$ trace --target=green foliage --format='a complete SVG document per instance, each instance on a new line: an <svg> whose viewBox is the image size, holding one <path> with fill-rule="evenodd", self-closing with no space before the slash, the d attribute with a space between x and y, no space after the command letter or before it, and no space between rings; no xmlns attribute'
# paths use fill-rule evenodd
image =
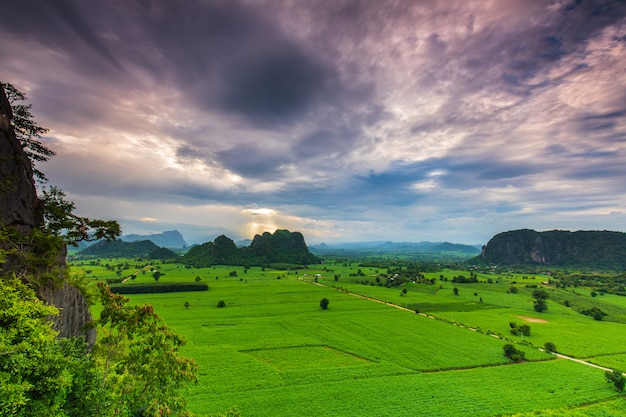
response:
<svg viewBox="0 0 626 417"><path fill-rule="evenodd" d="M579 310L580 313L594 318L594 320L601 321L605 318L604 317L608 316L608 314L597 307L591 307L593 308Z"/></svg>
<svg viewBox="0 0 626 417"><path fill-rule="evenodd" d="M94 353L103 372L101 384L111 397L110 402L98 406L106 408L107 412L100 415L138 415L147 416L182 415L186 414L184 398L178 392L185 384L196 381L197 363L179 355L179 350L186 343L183 338L169 329L155 313L150 305L136 306L130 305L127 298L112 293L106 285L99 283L102 310L96 324L101 328L101 335L94 349Z"/></svg>
<svg viewBox="0 0 626 417"><path fill-rule="evenodd" d="M608 383L612 383L618 392L623 392L626 385L626 378L622 372L618 370L611 371L605 371L605 377Z"/></svg>
<svg viewBox="0 0 626 417"><path fill-rule="evenodd" d="M226 304L224 300L219 300L217 304L218 309L219 308L222 308L226 306Z"/></svg>
<svg viewBox="0 0 626 417"><path fill-rule="evenodd" d="M320 307L324 310L328 309L329 304L329 300L326 298L322 298L320 302Z"/></svg>
<svg viewBox="0 0 626 417"><path fill-rule="evenodd" d="M533 303L533 309L537 312L544 312L548 310L548 306L545 300L547 300L549 297L548 293L543 289L533 290L532 296L535 300Z"/></svg>
<svg viewBox="0 0 626 417"><path fill-rule="evenodd" d="M117 294L137 294L158 293L181 292L204 291L208 291L209 287L207 283L199 282L155 282L151 283L116 284L110 284L110 291Z"/></svg>
<svg viewBox="0 0 626 417"><path fill-rule="evenodd" d="M530 336L531 334L531 329L529 325L524 324L517 327L517 329L519 332L521 334L525 336Z"/></svg>
<svg viewBox="0 0 626 417"><path fill-rule="evenodd" d="M506 344L503 346L503 350L504 356L515 362L519 362L524 361L525 357L525 352L519 350L515 348L515 346L511 344Z"/></svg>
<svg viewBox="0 0 626 417"><path fill-rule="evenodd" d="M555 344L551 342L546 342L544 345L545 350L546 352L550 352L552 353L557 351L556 348Z"/></svg>
<svg viewBox="0 0 626 417"><path fill-rule="evenodd" d="M59 255L63 247L63 242L60 237L50 235L44 230L34 228L30 234L22 234L16 228L9 226L0 228L0 240L3 248L0 252L0 262L10 259L9 266L3 265L5 273L9 274L13 273L19 278L30 283L33 287L51 284L59 287L65 278L64 269L59 267Z"/></svg>
<svg viewBox="0 0 626 417"><path fill-rule="evenodd" d="M47 306L36 298L34 291L14 277L6 276L0 279L0 416L32 416L41 415L60 416L67 391L71 388L63 367L64 358L56 342L56 334L46 317L58 313L54 307Z"/></svg>
<svg viewBox="0 0 626 417"><path fill-rule="evenodd" d="M241 413L238 407L234 406L235 407L228 408L225 412L221 412L211 417L241 417Z"/></svg>

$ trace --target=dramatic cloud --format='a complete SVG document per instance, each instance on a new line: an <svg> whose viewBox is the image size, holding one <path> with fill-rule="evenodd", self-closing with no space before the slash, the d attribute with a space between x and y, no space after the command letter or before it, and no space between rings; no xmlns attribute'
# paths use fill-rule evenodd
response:
<svg viewBox="0 0 626 417"><path fill-rule="evenodd" d="M0 36L0 78L26 92L39 124L51 129L44 141L59 154L41 167L54 184L66 190L86 215L117 218L129 234L178 228L190 242L204 241L224 232L235 240L278 227L302 231L309 242L381 239L401 241L442 240L482 244L495 233L515 228L626 230L626 81L626 3L616 0L548 1L386 1L344 0L300 2L281 0L250 1L158 0L100 2L24 0L4 7Z"/></svg>

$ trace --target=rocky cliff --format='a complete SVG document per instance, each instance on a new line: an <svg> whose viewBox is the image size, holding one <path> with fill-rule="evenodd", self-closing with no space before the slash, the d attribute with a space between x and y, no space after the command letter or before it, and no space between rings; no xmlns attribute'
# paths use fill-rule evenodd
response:
<svg viewBox="0 0 626 417"><path fill-rule="evenodd" d="M0 227L4 232L0 237L0 249L8 250L9 254L4 259L0 259L0 279L7 274L14 274L25 279L29 275L39 276L51 271L34 268L24 262L26 258L41 249L36 246L32 237L33 231L43 225L43 218L40 201L37 196L31 163L24 151L11 126L12 112L4 90L0 87ZM54 318L54 325L63 337L84 336L89 344L95 342L95 329L86 330L85 326L91 321L91 316L85 299L78 289L64 282L63 276L60 283L35 279L31 279L30 284L34 286L39 298L59 308L60 314ZM56 249L57 253L47 254L57 259L57 266L65 267L65 247Z"/></svg>
<svg viewBox="0 0 626 417"><path fill-rule="evenodd" d="M491 263L505 265L522 265L526 264L560 266L586 267L621 270L626 269L626 233L607 231L578 231L574 232L557 230L542 232L526 229L505 232L494 236L483 248L481 256L484 261Z"/></svg>

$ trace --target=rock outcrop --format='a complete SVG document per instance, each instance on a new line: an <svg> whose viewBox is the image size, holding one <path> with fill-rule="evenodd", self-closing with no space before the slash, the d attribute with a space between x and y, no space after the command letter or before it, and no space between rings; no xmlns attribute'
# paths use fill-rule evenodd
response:
<svg viewBox="0 0 626 417"><path fill-rule="evenodd" d="M0 227L10 230L21 240L27 242L34 229L43 226L43 218L40 201L37 196L31 163L15 134L10 122L13 115L4 90L0 87ZM55 306L60 310L60 314L53 318L55 327L62 337L83 336L90 345L95 342L95 329L87 328L92 319L90 312L84 297L78 289L66 283L59 284L40 280L32 280L37 282L35 289L39 298ZM26 276L26 266L22 264L24 257L10 254L0 262L0 280L5 274L14 273L22 278ZM64 267L66 250L64 246L55 254L50 254L57 259L58 266ZM0 249L11 249L17 247L17 243L7 238L0 241ZM25 252L37 250L33 247L21 242L18 250ZM47 274L48 270L36 271L29 269L28 274Z"/></svg>
<svg viewBox="0 0 626 417"><path fill-rule="evenodd" d="M570 266L622 270L626 267L626 233L610 231L567 231L557 230L542 232L526 229L505 232L494 236L483 248L481 256L485 262L503 265L537 265Z"/></svg>

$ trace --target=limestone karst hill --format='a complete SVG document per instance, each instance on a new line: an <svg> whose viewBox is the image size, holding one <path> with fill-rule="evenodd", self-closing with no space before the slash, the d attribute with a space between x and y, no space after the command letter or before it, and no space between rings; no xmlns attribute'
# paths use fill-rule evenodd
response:
<svg viewBox="0 0 626 417"><path fill-rule="evenodd" d="M621 270L626 269L626 233L610 231L571 231L555 230L540 232L528 229L521 229L497 234L484 246L480 257L483 262L504 265L521 265L525 264L536 265L582 267Z"/></svg>

